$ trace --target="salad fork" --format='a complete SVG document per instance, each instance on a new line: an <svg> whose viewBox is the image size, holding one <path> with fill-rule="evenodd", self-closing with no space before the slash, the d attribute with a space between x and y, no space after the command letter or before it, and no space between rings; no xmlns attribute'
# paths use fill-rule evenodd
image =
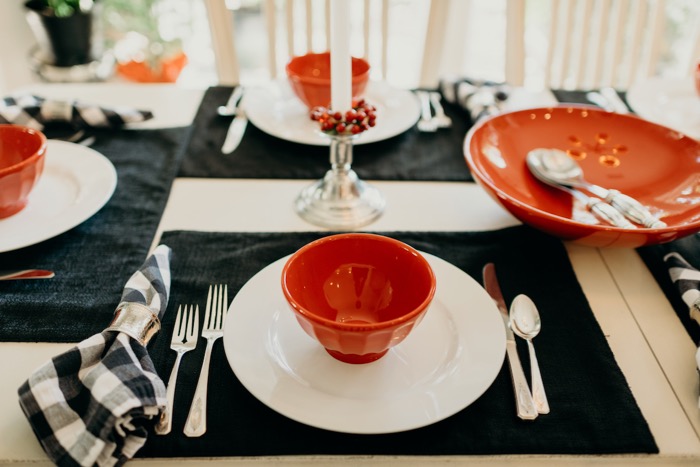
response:
<svg viewBox="0 0 700 467"><path fill-rule="evenodd" d="M184 429L184 434L189 437L200 437L206 432L206 413L208 380L211 352L215 341L223 335L223 323L228 310L228 298L227 285L209 286L202 336L207 339L207 343L204 360L188 417Z"/></svg>
<svg viewBox="0 0 700 467"><path fill-rule="evenodd" d="M166 393L167 403L165 411L162 413L158 423L155 427L155 433L162 435L168 434L171 430L173 406L175 390L180 363L183 355L187 352L193 350L196 346L199 327L199 307L191 305L183 308L179 305L170 348L177 352L177 357L168 382Z"/></svg>

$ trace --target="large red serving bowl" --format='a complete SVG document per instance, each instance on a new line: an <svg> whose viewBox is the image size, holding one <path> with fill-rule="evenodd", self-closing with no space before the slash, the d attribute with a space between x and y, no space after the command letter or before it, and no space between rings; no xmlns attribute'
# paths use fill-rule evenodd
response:
<svg viewBox="0 0 700 467"><path fill-rule="evenodd" d="M700 231L700 142L676 131L633 116L607 112L594 107L578 105L560 105L555 107L528 109L497 115L475 125L466 135L463 152L476 181L497 201L522 222L560 238L598 247L612 246L633 247L668 242ZM637 199L668 225L664 228L628 230L603 224L592 218L583 205L568 194L538 181L529 171L526 164L526 154L534 148L555 148L566 152L580 164L588 181L612 189L616 189Z"/></svg>
<svg viewBox="0 0 700 467"><path fill-rule="evenodd" d="M46 149L46 138L44 134L34 129L17 125L0 124L0 218L8 217L20 211L27 205L29 195L43 172Z"/></svg>
<svg viewBox="0 0 700 467"><path fill-rule="evenodd" d="M400 343L423 318L434 296L436 285L435 275L426 259L409 245L388 237L372 234L349 233L328 236L307 244L291 256L284 266L282 274L282 291L303 330L319 342L331 356L346 363L367 363L377 360L387 353L388 349Z"/></svg>
<svg viewBox="0 0 700 467"><path fill-rule="evenodd" d="M329 107L331 102L331 75L330 52L322 53L309 53L305 55L293 57L286 66L287 77L293 91L310 109L318 106ZM362 96L369 80L370 66L367 61L361 58L352 57L352 97L358 97ZM343 111L350 109L337 109Z"/></svg>

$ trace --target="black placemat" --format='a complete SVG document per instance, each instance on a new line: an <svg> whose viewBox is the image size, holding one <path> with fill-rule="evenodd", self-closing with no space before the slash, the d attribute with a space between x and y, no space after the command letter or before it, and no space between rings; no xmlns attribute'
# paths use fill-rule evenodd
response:
<svg viewBox="0 0 700 467"><path fill-rule="evenodd" d="M694 267L700 270L700 238L698 234L694 234L669 243L638 248L638 253L661 288L672 306L689 335L696 344L700 345L700 324L690 318L689 307L683 300L676 285L671 281L668 268L663 258L667 254L673 252L679 253Z"/></svg>
<svg viewBox="0 0 700 467"><path fill-rule="evenodd" d="M139 457L290 455L315 454L453 455L458 454L563 454L658 453L657 446L583 294L561 242L529 228L522 226L497 231L468 233L398 232L387 234L451 262L481 282L482 265L493 260L507 302L524 292L538 304L544 326L536 341L540 366L552 411L531 423L516 418L512 385L506 363L488 392L464 410L433 425L401 433L377 435L350 435L313 428L291 420L271 410L246 391L228 366L221 341L214 345L209 379L208 430L201 438L186 438L182 431L197 380L206 342L202 342L183 359L179 374L172 433L164 437L151 434ZM177 303L197 303L204 306L209 283L228 283L231 297L253 275L267 265L326 233L215 233L175 231L163 233L162 242L172 247L172 294L161 332L149 348L160 376L168 378L176 356L168 349ZM517 343L526 371L529 375L525 342Z"/></svg>
<svg viewBox="0 0 700 467"><path fill-rule="evenodd" d="M587 99L586 95L588 91L582 90L551 90L558 102L563 103L576 103L581 104L596 105ZM629 104L627 103L626 96L626 92L616 91L625 104L630 108Z"/></svg>
<svg viewBox="0 0 700 467"><path fill-rule="evenodd" d="M195 118L194 127L179 174L180 177L288 179L317 179L322 177L329 168L329 151L327 147L311 146L286 141L267 134L249 123L240 146L231 154L225 155L220 152L231 118L216 115L216 109L228 99L232 87L211 87L206 91ZM361 178L369 180L458 181L473 181L463 155L463 141L470 124L468 114L455 106L445 104L445 112L452 117L453 125L450 129L441 129L434 133L421 133L414 126L402 134L383 141L353 146L353 168Z"/></svg>
<svg viewBox="0 0 700 467"><path fill-rule="evenodd" d="M182 152L186 128L133 131L125 130L97 131L93 148L108 158L115 166L118 176L117 186L114 194L104 207L89 219L65 233L35 245L10 252L0 253L0 269L44 268L54 270L57 276L48 280L0 281L0 341L76 342L102 330L109 324L125 283L146 257L166 203Z"/></svg>

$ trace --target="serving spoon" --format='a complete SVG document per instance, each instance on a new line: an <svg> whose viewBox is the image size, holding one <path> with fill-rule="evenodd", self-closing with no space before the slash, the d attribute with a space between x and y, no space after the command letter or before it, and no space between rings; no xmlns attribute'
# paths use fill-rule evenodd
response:
<svg viewBox="0 0 700 467"><path fill-rule="evenodd" d="M538 335L541 329L541 321L539 313L533 301L526 295L521 294L516 296L511 305L509 314L511 328L515 334L527 341L530 361L532 389L533 400L538 413L543 414L549 413L550 409L544 388L540 371L532 339Z"/></svg>
<svg viewBox="0 0 700 467"><path fill-rule="evenodd" d="M537 148L529 152L527 156L527 163L530 168L540 180L553 184L562 185L573 189L582 188L603 199L630 220L649 228L665 228L667 224L653 216L650 211L637 200L614 189L607 189L589 182L583 178L583 171L579 164L564 152L558 149Z"/></svg>
<svg viewBox="0 0 700 467"><path fill-rule="evenodd" d="M548 185L566 192L580 200L587 208L592 213L601 220L606 223L617 227L629 229L636 229L636 226L627 220L617 209L598 198L594 197L590 197L578 190L562 184L548 176L548 172L543 166L543 161L538 150L534 150L527 154L526 161L527 165L533 175L539 180Z"/></svg>

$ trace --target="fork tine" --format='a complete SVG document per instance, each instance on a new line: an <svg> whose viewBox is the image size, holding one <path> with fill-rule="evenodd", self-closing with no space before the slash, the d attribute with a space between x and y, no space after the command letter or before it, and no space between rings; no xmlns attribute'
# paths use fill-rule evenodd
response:
<svg viewBox="0 0 700 467"><path fill-rule="evenodd" d="M189 338L191 339L195 339L199 331L199 308L197 304L195 309L194 316L194 321L192 330L191 334Z"/></svg>
<svg viewBox="0 0 700 467"><path fill-rule="evenodd" d="M178 310L176 315L176 319L174 327L173 338L174 340L179 339L180 334L181 318L182 313L181 312L181 305L178 305Z"/></svg>
<svg viewBox="0 0 700 467"><path fill-rule="evenodd" d="M205 314L203 326L203 329L207 329L209 325L210 314L213 303L212 300L212 286L210 285L207 297L207 301L205 310Z"/></svg>
<svg viewBox="0 0 700 467"><path fill-rule="evenodd" d="M223 323L224 319L227 314L228 310L228 284L224 285L224 301L223 299L224 306L222 312L222 318L221 323L223 328Z"/></svg>

